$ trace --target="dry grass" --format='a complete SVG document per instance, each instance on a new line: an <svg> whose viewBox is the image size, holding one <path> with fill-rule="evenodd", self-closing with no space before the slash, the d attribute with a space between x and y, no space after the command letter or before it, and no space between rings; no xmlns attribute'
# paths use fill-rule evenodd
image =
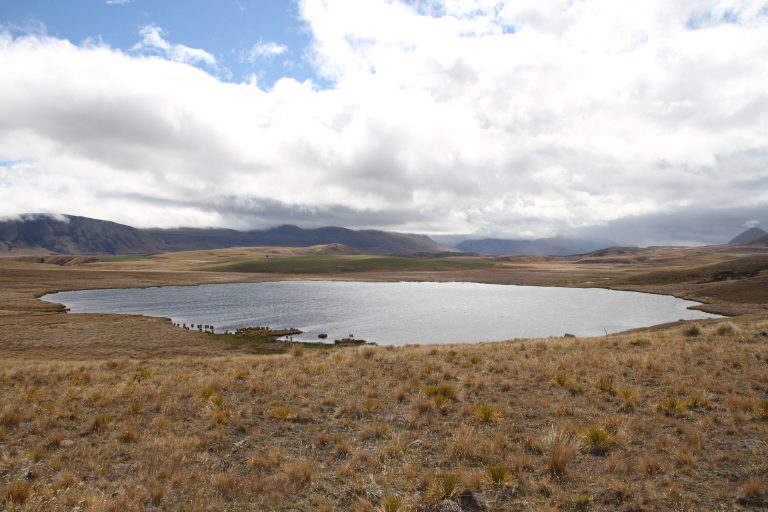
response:
<svg viewBox="0 0 768 512"><path fill-rule="evenodd" d="M755 334L768 329L765 314L699 323L700 335L687 337L680 323L596 339L525 340L465 346L415 347L371 347L267 356L247 354L199 333L178 332L162 320L104 315L64 315L28 297L47 289L74 287L85 278L103 286L193 282L187 274L143 274L50 270L50 276L20 265L17 278L0 267L0 391L0 507L8 511L119 510L371 510L400 511L463 510L735 510L766 506L765 461L768 457L768 338Z"/></svg>
<svg viewBox="0 0 768 512"><path fill-rule="evenodd" d="M5 399L1 437L5 452L0 469L10 480L1 490L9 510L70 510L72 502L97 511L107 500L127 509L217 507L231 511L248 503L260 509L281 510L289 503L297 509L355 509L363 499L378 509L427 510L443 501L484 500L489 510L535 506L611 508L638 502L641 509L674 509L679 501L704 510L714 503L738 503L763 499L758 484L743 485L753 476L744 469L763 465L768 424L763 409L768 389L766 342L749 343L692 342L675 328L644 334L653 343L638 347L635 335L613 336L607 347L604 340L549 340L545 351L532 350L529 342L443 347L368 348L369 358L359 348L294 357L290 355L77 362L0 362L0 383ZM553 368L562 368L580 393L552 384ZM595 375L614 375L615 396L594 387ZM365 495L371 477L381 491L377 498ZM755 326L741 321L738 329L749 333ZM634 489L616 483L617 479L636 482ZM436 396L446 399L442 406L435 405ZM465 364L479 353L482 361Z"/></svg>

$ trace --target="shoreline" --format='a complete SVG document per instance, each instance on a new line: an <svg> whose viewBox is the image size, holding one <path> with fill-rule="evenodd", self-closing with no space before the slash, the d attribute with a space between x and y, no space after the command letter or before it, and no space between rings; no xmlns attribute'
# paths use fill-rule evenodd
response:
<svg viewBox="0 0 768 512"><path fill-rule="evenodd" d="M419 279L415 280L365 279L367 280L350 279L348 275L344 279L320 278L304 278L304 276L292 276L287 280L283 274L275 278L255 281L236 281L224 283L193 283L181 285L162 285L110 288L86 288L47 293L37 297L40 301L61 306L61 311L70 315L87 314L120 315L136 315L149 318L161 319L170 322L176 328L184 330L172 317L151 315L143 313L122 313L110 311L83 311L72 313L66 304L42 299L46 296L71 292L105 290L120 290L204 286L214 286L236 284L278 283L285 282L330 282L375 283L427 283L450 284L483 284L493 286L511 286L521 288L553 288L595 290L606 290L624 293L631 293L664 296L695 303L685 308L688 310L697 311L716 316L697 319L680 319L628 328L617 331L606 332L610 335L619 335L630 332L634 332L682 322L706 322L726 318L730 316L703 310L705 303L669 294L596 286L568 286L524 285L504 283L489 283L474 281L439 281ZM525 336L487 340L409 343L384 343L374 340L382 346L407 346L474 345L482 343L497 343L512 340L535 340L568 337L564 334ZM333 346L333 343L319 341L275 339L274 342L286 344L297 343L308 345L324 345ZM580 338L600 338L602 334L576 336ZM209 334L224 336L228 332L213 332ZM204 322L196 320L191 324ZM269 326L276 329L283 327Z"/></svg>

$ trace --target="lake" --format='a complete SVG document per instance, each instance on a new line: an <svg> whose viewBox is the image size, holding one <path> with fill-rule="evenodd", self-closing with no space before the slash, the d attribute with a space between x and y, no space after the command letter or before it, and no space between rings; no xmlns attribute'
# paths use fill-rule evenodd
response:
<svg viewBox="0 0 768 512"><path fill-rule="evenodd" d="M718 316L689 309L698 303L667 296L609 290L481 284L475 283L304 281L275 282L74 291L45 295L42 300L64 304L74 313L88 312L138 314L170 318L177 323L214 325L217 332L252 326L268 326L272 328L297 327L305 334L294 336L294 340L317 341L321 332L328 334L327 343L352 334L357 338L384 344L481 342L528 337L562 336L565 332L580 336L593 336L683 319L714 318Z"/></svg>

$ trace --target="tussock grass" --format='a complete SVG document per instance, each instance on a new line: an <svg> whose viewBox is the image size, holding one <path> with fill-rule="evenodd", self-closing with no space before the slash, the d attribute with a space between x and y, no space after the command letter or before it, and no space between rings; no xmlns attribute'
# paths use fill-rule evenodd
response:
<svg viewBox="0 0 768 512"><path fill-rule="evenodd" d="M0 382L5 400L0 411L1 469L8 478L0 487L5 510L64 511L79 505L82 510L237 510L241 509L426 510L483 501L487 510L517 510L531 507L598 510L629 509L672 510L686 507L705 510L718 503L762 503L761 484L731 478L763 463L756 441L768 437L766 342L739 344L728 336L692 344L678 326L642 334L650 343L636 346L637 334L598 339L530 341L444 347L372 348L370 358L360 349L305 352L301 357L242 355L219 357L76 362L0 361ZM757 330L750 324L732 320L743 333ZM568 375L561 385L557 374Z"/></svg>
<svg viewBox="0 0 768 512"><path fill-rule="evenodd" d="M571 434L553 427L549 432L542 440L542 450L545 456L546 464L548 471L555 476L562 476L566 474L568 466L577 454L579 448L579 444L575 437Z"/></svg>
<svg viewBox="0 0 768 512"><path fill-rule="evenodd" d="M585 449L591 453L599 455L605 455L615 443L615 436L607 430L601 427L590 427L582 432L581 435L582 442Z"/></svg>

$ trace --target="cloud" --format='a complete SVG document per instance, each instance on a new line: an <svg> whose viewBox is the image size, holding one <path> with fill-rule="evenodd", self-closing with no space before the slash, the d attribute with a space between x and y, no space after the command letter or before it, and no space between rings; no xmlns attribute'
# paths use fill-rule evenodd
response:
<svg viewBox="0 0 768 512"><path fill-rule="evenodd" d="M250 48L244 55L244 60L247 60L251 62L255 62L261 59L269 59L284 54L288 50L287 46L270 41L265 42L263 41L259 41Z"/></svg>
<svg viewBox="0 0 768 512"><path fill-rule="evenodd" d="M768 220L768 210L762 205L756 207L744 206L719 208L715 207L689 209L673 212L656 213L626 217L598 226L591 226L570 231L568 235L609 241L622 245L640 246L661 245L683 245L718 244L726 243L745 229L744 219L756 216Z"/></svg>
<svg viewBox="0 0 768 512"><path fill-rule="evenodd" d="M200 63L212 66L216 64L216 60L214 56L202 49L197 49L178 44L172 44L163 37L162 29L154 25L146 25L139 28L139 33L142 38L140 42L133 46L132 51L163 55L171 61L194 64Z"/></svg>
<svg viewBox="0 0 768 512"><path fill-rule="evenodd" d="M132 2L130 1L132 0L105 0L105 3L109 5L124 5Z"/></svg>
<svg viewBox="0 0 768 512"><path fill-rule="evenodd" d="M302 0L299 10L313 41L306 52L320 78L316 81L277 80L268 90L252 83L227 83L190 64L215 64L215 59L205 51L171 44L157 26L144 27L136 53L124 53L103 45L79 46L48 36L0 36L0 67L6 71L0 85L0 159L15 164L0 168L0 212L57 211L107 218L140 226L204 225L243 227L289 222L517 238L576 233L652 242L728 240L750 219L764 219L768 206L768 66L768 16L756 1L738 0L569 2L565 0L404 2L381 0Z"/></svg>

